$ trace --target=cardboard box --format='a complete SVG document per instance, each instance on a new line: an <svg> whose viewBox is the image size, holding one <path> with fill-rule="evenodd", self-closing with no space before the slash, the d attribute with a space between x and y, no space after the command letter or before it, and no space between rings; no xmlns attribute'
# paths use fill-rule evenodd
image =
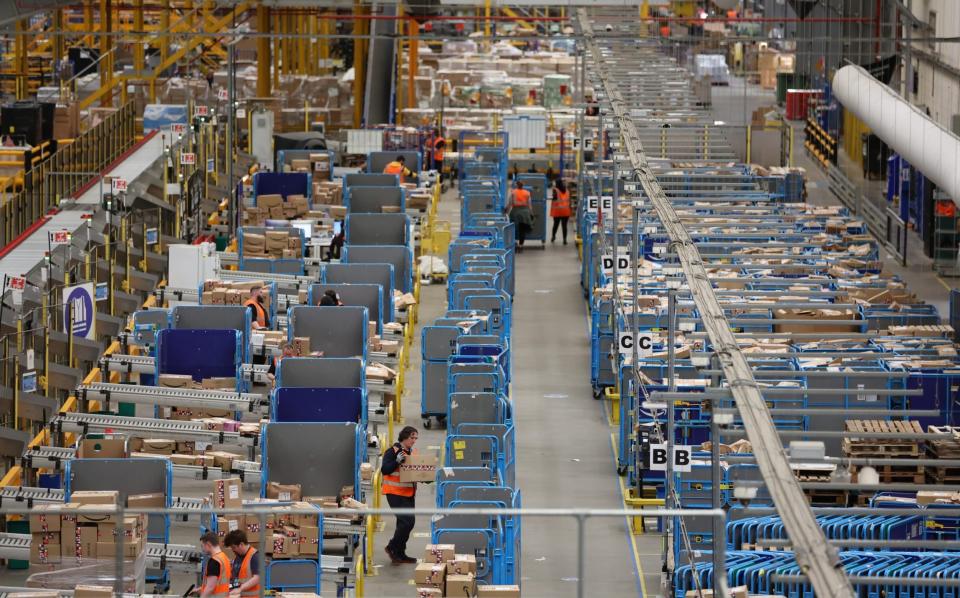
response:
<svg viewBox="0 0 960 598"><path fill-rule="evenodd" d="M434 563L418 563L414 572L414 582L419 587L433 587L443 589L446 572L446 565Z"/></svg>
<svg viewBox="0 0 960 598"><path fill-rule="evenodd" d="M283 197L278 194L265 194L256 196L256 202L258 207L264 208L268 209L275 206L281 206L283 202Z"/></svg>
<svg viewBox="0 0 960 598"><path fill-rule="evenodd" d="M286 485L273 482L269 482L267 488L267 498L277 499L281 501L300 501L302 496L300 484L294 484Z"/></svg>
<svg viewBox="0 0 960 598"><path fill-rule="evenodd" d="M311 164L310 160L299 159L291 160L291 169L295 172L306 172L310 170L310 166Z"/></svg>
<svg viewBox="0 0 960 598"><path fill-rule="evenodd" d="M97 554L96 550L98 541L98 525L85 525L81 522L77 527L75 538L76 556L79 558L96 558Z"/></svg>
<svg viewBox="0 0 960 598"><path fill-rule="evenodd" d="M440 598L444 596L444 592L437 588L427 587L417 587L416 590L417 594L415 595L419 598Z"/></svg>
<svg viewBox="0 0 960 598"><path fill-rule="evenodd" d="M173 388L194 388L194 382L192 376L188 375L172 374L161 374L158 379L159 386Z"/></svg>
<svg viewBox="0 0 960 598"><path fill-rule="evenodd" d="M401 206L381 206L381 213L401 213Z"/></svg>
<svg viewBox="0 0 960 598"><path fill-rule="evenodd" d="M456 554L454 558L448 561L448 573L461 575L470 574L476 575L477 571L477 564L475 555L471 554Z"/></svg>
<svg viewBox="0 0 960 598"><path fill-rule="evenodd" d="M284 212L282 206L274 206L269 209L268 215L270 219L284 219Z"/></svg>
<svg viewBox="0 0 960 598"><path fill-rule="evenodd" d="M112 594L113 588L108 586L82 585L77 585L74 589L74 598L112 598Z"/></svg>
<svg viewBox="0 0 960 598"><path fill-rule="evenodd" d="M455 545L451 544L429 544L425 547L423 559L424 563L446 563L455 559Z"/></svg>
<svg viewBox="0 0 960 598"><path fill-rule="evenodd" d="M470 597L475 596L477 585L475 576L471 574L462 575L458 574L448 574L446 578L445 592L447 596L466 597Z"/></svg>
<svg viewBox="0 0 960 598"><path fill-rule="evenodd" d="M295 337L292 342L293 342L294 354L297 356L309 356L311 352L310 343L310 337Z"/></svg>
<svg viewBox="0 0 960 598"><path fill-rule="evenodd" d="M345 219L347 213L346 206L332 205L328 209L331 218L337 220L341 220Z"/></svg>
<svg viewBox="0 0 960 598"><path fill-rule="evenodd" d="M243 245L254 248L259 248L262 250L265 246L266 236L257 233L243 232Z"/></svg>
<svg viewBox="0 0 960 598"><path fill-rule="evenodd" d="M241 488L242 483L240 478L229 478L214 481L213 492L213 507L218 509L237 508L242 507Z"/></svg>
<svg viewBox="0 0 960 598"><path fill-rule="evenodd" d="M61 516L62 510L61 505L55 504L39 504L33 506L29 518L30 533L48 533L61 531Z"/></svg>
<svg viewBox="0 0 960 598"><path fill-rule="evenodd" d="M477 597L520 598L520 589L518 585L477 585Z"/></svg>
<svg viewBox="0 0 960 598"><path fill-rule="evenodd" d="M274 532L272 536L271 549L271 553L274 559L281 559L290 558L297 555L297 548L293 538L288 537L283 533Z"/></svg>
<svg viewBox="0 0 960 598"><path fill-rule="evenodd" d="M83 504L79 504L77 508L77 521L78 525L87 524L116 523L117 517L113 514L104 514L102 510L111 508L111 505Z"/></svg>
<svg viewBox="0 0 960 598"><path fill-rule="evenodd" d="M299 554L305 556L317 556L319 553L319 546L320 540L319 531L319 527L315 526L299 526Z"/></svg>
<svg viewBox="0 0 960 598"><path fill-rule="evenodd" d="M119 491L108 490L106 491L76 491L71 493L70 498L70 502L82 505L98 505L117 506L119 499Z"/></svg>
<svg viewBox="0 0 960 598"><path fill-rule="evenodd" d="M145 544L140 540L135 542L126 542L122 545L123 557L126 559L136 559L145 549ZM115 541L107 541L103 542L98 542L96 548L98 559L103 559L115 557L117 547Z"/></svg>
<svg viewBox="0 0 960 598"><path fill-rule="evenodd" d="M426 454L414 454L407 457L404 463L400 465L398 472L400 482L431 482L435 480L438 461L436 455ZM453 551L452 547L449 558L453 558Z"/></svg>
<svg viewBox="0 0 960 598"><path fill-rule="evenodd" d="M61 537L69 540L63 543L64 547L72 546L75 539L77 526L78 510L80 505L72 503L61 505Z"/></svg>
<svg viewBox="0 0 960 598"><path fill-rule="evenodd" d="M833 333L856 332L860 331L860 323L852 309L847 308L839 309L787 309L782 308L774 310L774 320L810 320L809 324L804 323L794 324L775 324L774 332L781 333L785 332L804 333ZM835 321L850 320L850 325L823 325L816 322L825 320Z"/></svg>
<svg viewBox="0 0 960 598"><path fill-rule="evenodd" d="M37 565L43 565L60 564L62 556L62 547L58 544L43 544L35 542L31 542L30 551L30 556L29 563Z"/></svg>
<svg viewBox="0 0 960 598"><path fill-rule="evenodd" d="M201 383L201 388L211 390L236 390L237 382L235 377L213 377L209 378L204 378Z"/></svg>
<svg viewBox="0 0 960 598"><path fill-rule="evenodd" d="M171 455L176 451L177 445L176 440L166 439L143 439L138 451L139 452L160 455Z"/></svg>
<svg viewBox="0 0 960 598"><path fill-rule="evenodd" d="M225 471L231 471L233 467L233 461L241 459L241 456L236 454L224 451L206 451L205 456L213 458L213 466L221 469Z"/></svg>
<svg viewBox="0 0 960 598"><path fill-rule="evenodd" d="M246 534L248 539L251 543L260 541L263 536L261 524L259 516L255 515L245 515L243 521ZM267 516L265 519L264 524L271 520L272 516Z"/></svg>
<svg viewBox="0 0 960 598"><path fill-rule="evenodd" d="M31 544L37 544L48 545L50 544L61 545L61 534L58 532L43 532L41 533L35 533L31 534Z"/></svg>
<svg viewBox="0 0 960 598"><path fill-rule="evenodd" d="M245 516L226 516L217 518L217 533L220 538L224 538L229 532L239 530L245 523Z"/></svg>
<svg viewBox="0 0 960 598"><path fill-rule="evenodd" d="M126 442L125 438L110 438L108 439L85 439L80 442L78 453L78 458L123 458L127 457Z"/></svg>
<svg viewBox="0 0 960 598"><path fill-rule="evenodd" d="M174 465L183 465L207 467L214 467L215 462L214 457L207 455L181 454L175 454L167 456Z"/></svg>
<svg viewBox="0 0 960 598"><path fill-rule="evenodd" d="M165 497L163 493L146 493L144 494L128 495L127 500L127 508L163 508L165 505Z"/></svg>
<svg viewBox="0 0 960 598"><path fill-rule="evenodd" d="M368 481L372 479L374 473L372 463L362 463L359 468L361 481L362 480Z"/></svg>

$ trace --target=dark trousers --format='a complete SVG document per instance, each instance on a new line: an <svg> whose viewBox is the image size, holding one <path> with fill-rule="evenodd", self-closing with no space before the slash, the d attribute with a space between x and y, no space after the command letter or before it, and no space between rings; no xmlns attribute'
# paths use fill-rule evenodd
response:
<svg viewBox="0 0 960 598"><path fill-rule="evenodd" d="M415 525L415 517L412 515L396 515L396 528L394 536L390 541L387 546L391 553L397 556L401 556L406 554L406 548L409 537ZM391 508L415 508L415 497L406 497L390 494L386 494L387 501Z"/></svg>
<svg viewBox="0 0 960 598"><path fill-rule="evenodd" d="M525 238L529 231L533 228L527 224L517 223L515 229L516 240L518 245L522 247L524 244Z"/></svg>
<svg viewBox="0 0 960 598"><path fill-rule="evenodd" d="M562 227L562 237L564 242L568 241L567 240L567 236L568 226L569 217L554 217L553 220L552 236L551 239L555 241L558 230L558 227Z"/></svg>

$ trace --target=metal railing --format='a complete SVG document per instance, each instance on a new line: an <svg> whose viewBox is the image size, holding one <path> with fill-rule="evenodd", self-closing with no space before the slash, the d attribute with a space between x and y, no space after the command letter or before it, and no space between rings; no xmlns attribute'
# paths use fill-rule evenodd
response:
<svg viewBox="0 0 960 598"><path fill-rule="evenodd" d="M907 266L907 250L909 229L899 215L888 207L880 207L860 192L858 186L852 181L837 167L831 164L826 167L829 189L851 213L863 219L867 229L885 249L889 251L903 266Z"/></svg>
<svg viewBox="0 0 960 598"><path fill-rule="evenodd" d="M24 175L23 188L0 206L0 247L6 246L58 204L60 198L68 197L89 180L88 172L100 172L135 143L137 134L135 119L135 108L133 102L129 102L96 125L53 153L48 159L36 165Z"/></svg>
<svg viewBox="0 0 960 598"><path fill-rule="evenodd" d="M565 519L575 521L576 571L572 578L576 580L578 598L586 597L586 526L589 519L630 518L640 516L650 519L663 518L707 517L719 521L726 521L726 512L722 509L623 509L520 508L397 508L370 508L353 511L346 509L307 508L288 506L277 508L259 505L242 508L133 508L87 505L83 515L114 515L113 522L123 522L127 516L143 515L206 516L212 515L223 516L239 515L259 517L261 530L267 530L267 518L281 512L285 515L320 515L333 518L343 518L354 514L364 517L374 517L410 515L428 517L433 521L446 516L472 516ZM112 557L114 568L113 584L115 593L123 593L125 570L131 565L124 555L123 547L127 540L121 523L113 535L115 549ZM0 509L0 516L31 515L31 509L18 506L5 506ZM361 575L372 566L372 553L356 559L364 565L355 569ZM362 597L362 577L356 580L357 598ZM265 582L259 585L260 596L264 596L267 590ZM726 579L726 569L718 570L719 579ZM720 550L725 547L725 538L718 538ZM200 531L198 524L197 537L198 550ZM516 553L515 558L519 560L522 555Z"/></svg>

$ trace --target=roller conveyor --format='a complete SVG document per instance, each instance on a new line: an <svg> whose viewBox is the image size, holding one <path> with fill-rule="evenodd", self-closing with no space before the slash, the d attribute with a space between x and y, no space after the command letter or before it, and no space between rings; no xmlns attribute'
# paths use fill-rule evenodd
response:
<svg viewBox="0 0 960 598"><path fill-rule="evenodd" d="M199 440L216 444L228 444L254 446L258 445L258 436L246 437L237 432L226 432L208 429L206 425L201 422L129 417L101 414L64 413L58 415L51 423L51 427L56 431L84 433L90 432L104 433L109 430L113 432L125 432L142 436L167 438L181 440Z"/></svg>
<svg viewBox="0 0 960 598"><path fill-rule="evenodd" d="M254 393L242 393L226 391L194 389L180 389L161 387L106 383L93 383L77 386L77 398L109 401L114 400L123 402L172 407L189 407L235 411L239 410L252 412L265 407L268 403L261 395Z"/></svg>
<svg viewBox="0 0 960 598"><path fill-rule="evenodd" d="M39 446L29 448L23 453L22 458L25 467L33 469L40 468L47 468L57 470L61 469L63 463L68 460L75 458L76 452L75 448L65 447Z"/></svg>
<svg viewBox="0 0 960 598"><path fill-rule="evenodd" d="M155 374L155 358L145 355L134 355L112 354L104 356L100 360L100 368L102 371L126 373L149 374Z"/></svg>
<svg viewBox="0 0 960 598"><path fill-rule="evenodd" d="M5 501L9 501L33 503L62 503L65 499L65 491L61 489L14 486L8 486L6 487L0 487L0 505Z"/></svg>
<svg viewBox="0 0 960 598"><path fill-rule="evenodd" d="M189 545L184 545L153 543L148 543L146 547L147 566L152 569L177 570L187 572L198 572L202 558L202 554L196 547ZM31 534L0 533L0 558L16 560L30 560L30 554Z"/></svg>

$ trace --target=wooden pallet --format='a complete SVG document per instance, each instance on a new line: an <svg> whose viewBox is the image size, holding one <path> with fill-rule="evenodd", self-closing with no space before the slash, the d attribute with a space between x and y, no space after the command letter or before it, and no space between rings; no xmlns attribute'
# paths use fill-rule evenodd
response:
<svg viewBox="0 0 960 598"><path fill-rule="evenodd" d="M876 470L879 477L880 483L915 483L919 484L924 483L926 476L924 466L881 465L871 466ZM857 480L857 472L859 467L851 467L852 479L855 483Z"/></svg>
<svg viewBox="0 0 960 598"><path fill-rule="evenodd" d="M940 440L940 439L928 441L928 451L930 455L937 458L952 459L960 459L960 427L942 426L936 426L932 425L928 427L928 432L936 434L952 434L954 438Z"/></svg>
<svg viewBox="0 0 960 598"><path fill-rule="evenodd" d="M876 456L880 457L889 456L920 456L922 440L905 440L875 436L871 438L871 434L897 433L922 434L923 430L917 421L853 420L845 420L845 431L863 435L861 436L843 438L842 447L845 456L863 457Z"/></svg>
<svg viewBox="0 0 960 598"><path fill-rule="evenodd" d="M848 501L848 494L846 491L834 490L827 490L805 489L804 492L807 497L809 502L813 505L846 506Z"/></svg>

